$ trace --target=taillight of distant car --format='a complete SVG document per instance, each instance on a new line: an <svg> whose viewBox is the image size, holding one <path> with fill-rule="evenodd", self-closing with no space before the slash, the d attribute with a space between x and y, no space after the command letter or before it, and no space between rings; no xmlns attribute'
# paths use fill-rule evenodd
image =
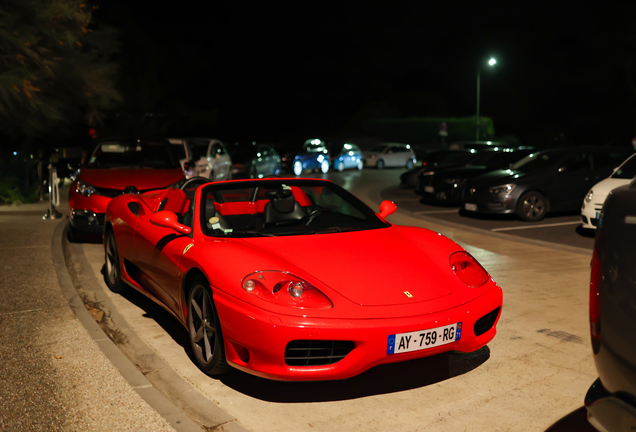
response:
<svg viewBox="0 0 636 432"><path fill-rule="evenodd" d="M485 284L488 280L488 274L483 268L468 252L462 251L454 252L450 257L450 261L451 269L464 284L471 288L477 288Z"/></svg>
<svg viewBox="0 0 636 432"><path fill-rule="evenodd" d="M595 248L593 255L591 266L590 293L590 303L589 307L590 319L590 328L592 344L594 353L598 353L600 347L601 329L601 298L600 294L602 278L602 263L599 257L596 249Z"/></svg>

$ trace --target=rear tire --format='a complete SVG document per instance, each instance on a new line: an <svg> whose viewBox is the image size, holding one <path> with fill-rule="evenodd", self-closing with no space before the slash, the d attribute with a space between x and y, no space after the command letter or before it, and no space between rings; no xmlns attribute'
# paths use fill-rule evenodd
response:
<svg viewBox="0 0 636 432"><path fill-rule="evenodd" d="M209 282L203 277L196 279L193 283L188 296L187 309L187 321L189 336L196 364L203 372L212 377L220 376L229 370L225 355L225 351L219 318L214 304Z"/></svg>
<svg viewBox="0 0 636 432"><path fill-rule="evenodd" d="M339 161L337 164L337 171L341 172L344 171L344 163L343 161Z"/></svg>
<svg viewBox="0 0 636 432"><path fill-rule="evenodd" d="M302 161L298 160L295 160L293 164L293 172L296 176L300 176L303 172L303 168Z"/></svg>
<svg viewBox="0 0 636 432"><path fill-rule="evenodd" d="M383 160L381 158L379 161L378 159L376 166L378 170L380 170L384 168L385 164Z"/></svg>
<svg viewBox="0 0 636 432"><path fill-rule="evenodd" d="M526 221L537 221L542 220L546 216L548 208L548 201L540 192L527 192L520 197L517 203L516 212L519 218Z"/></svg>
<svg viewBox="0 0 636 432"><path fill-rule="evenodd" d="M121 279L121 273L119 257L115 236L113 231L109 230L104 241L105 255L105 281L110 290L116 293L122 293L126 291L128 287Z"/></svg>
<svg viewBox="0 0 636 432"><path fill-rule="evenodd" d="M359 160L357 164L357 168L360 172L363 169L364 165L363 161L361 160Z"/></svg>
<svg viewBox="0 0 636 432"><path fill-rule="evenodd" d="M413 160L409 159L406 164L406 168L409 170L413 169L414 165Z"/></svg>

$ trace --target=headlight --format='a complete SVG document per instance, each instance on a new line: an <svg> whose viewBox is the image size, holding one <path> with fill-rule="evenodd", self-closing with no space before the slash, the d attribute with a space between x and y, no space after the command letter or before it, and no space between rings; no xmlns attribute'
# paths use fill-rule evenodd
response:
<svg viewBox="0 0 636 432"><path fill-rule="evenodd" d="M485 284L488 280L488 274L485 270L468 252L462 251L454 252L450 257L450 261L451 269L464 284L471 288L477 288Z"/></svg>
<svg viewBox="0 0 636 432"><path fill-rule="evenodd" d="M489 188L489 192L492 194L499 195L509 195L513 191L516 186L515 184L505 184L507 185L494 186L496 187Z"/></svg>
<svg viewBox="0 0 636 432"><path fill-rule="evenodd" d="M242 280L241 284L244 290L262 299L279 305L303 309L307 308L316 309L328 309L333 307L332 302L320 291L314 286L300 278L283 271L257 271L247 276Z"/></svg>
<svg viewBox="0 0 636 432"><path fill-rule="evenodd" d="M586 196L585 198L585 202L588 203L593 199L594 194L593 190L590 190Z"/></svg>
<svg viewBox="0 0 636 432"><path fill-rule="evenodd" d="M76 182L76 186L75 188L76 192L84 196L89 196L96 193L98 191L93 186L85 182L79 180Z"/></svg>

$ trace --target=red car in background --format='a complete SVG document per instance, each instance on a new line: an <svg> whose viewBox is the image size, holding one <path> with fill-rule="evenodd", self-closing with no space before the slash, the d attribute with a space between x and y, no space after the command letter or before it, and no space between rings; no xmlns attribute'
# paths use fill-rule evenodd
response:
<svg viewBox="0 0 636 432"><path fill-rule="evenodd" d="M379 364L400 362L450 351L474 352L494 338L502 304L502 290L480 264L459 245L438 233L425 229L391 224L385 220L396 208L390 200L382 203L379 214L344 189L325 179L271 179L239 180L209 183L207 179L191 179L179 187L137 195L127 194L114 198L108 206L104 231L106 283L116 293L133 287L169 311L188 331L194 359L201 371L216 377L233 367L248 373L275 380L331 380L349 378Z"/></svg>
<svg viewBox="0 0 636 432"><path fill-rule="evenodd" d="M77 240L85 233L102 233L104 218L108 204L113 198L124 193L142 193L179 184L185 180L183 171L174 149L167 140L159 139L117 139L102 140L97 145L89 160L81 167L75 181L71 184L69 195L70 235Z"/></svg>

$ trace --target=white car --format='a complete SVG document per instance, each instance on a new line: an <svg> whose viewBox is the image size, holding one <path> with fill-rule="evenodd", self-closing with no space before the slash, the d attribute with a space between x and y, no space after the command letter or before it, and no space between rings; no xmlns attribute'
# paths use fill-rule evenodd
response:
<svg viewBox="0 0 636 432"><path fill-rule="evenodd" d="M606 198L612 190L621 186L628 185L636 175L636 153L635 153L616 168L611 176L594 185L587 194L582 205L581 212L582 228L591 229L596 229L598 225L600 213Z"/></svg>
<svg viewBox="0 0 636 432"><path fill-rule="evenodd" d="M408 169L412 169L416 161L416 156L410 145L397 143L385 143L374 147L368 151L363 151L364 166L375 167L378 169L382 169L385 167L404 167Z"/></svg>
<svg viewBox="0 0 636 432"><path fill-rule="evenodd" d="M193 177L197 175L196 170L192 162L192 152L184 138L168 138L168 141L175 146L179 159L179 161L184 172L185 177L188 179Z"/></svg>
<svg viewBox="0 0 636 432"><path fill-rule="evenodd" d="M192 153L192 159L197 176L208 178L212 181L216 181L227 180L231 178L231 167L232 163L231 158L223 142L217 139L205 138L188 138L186 141Z"/></svg>

